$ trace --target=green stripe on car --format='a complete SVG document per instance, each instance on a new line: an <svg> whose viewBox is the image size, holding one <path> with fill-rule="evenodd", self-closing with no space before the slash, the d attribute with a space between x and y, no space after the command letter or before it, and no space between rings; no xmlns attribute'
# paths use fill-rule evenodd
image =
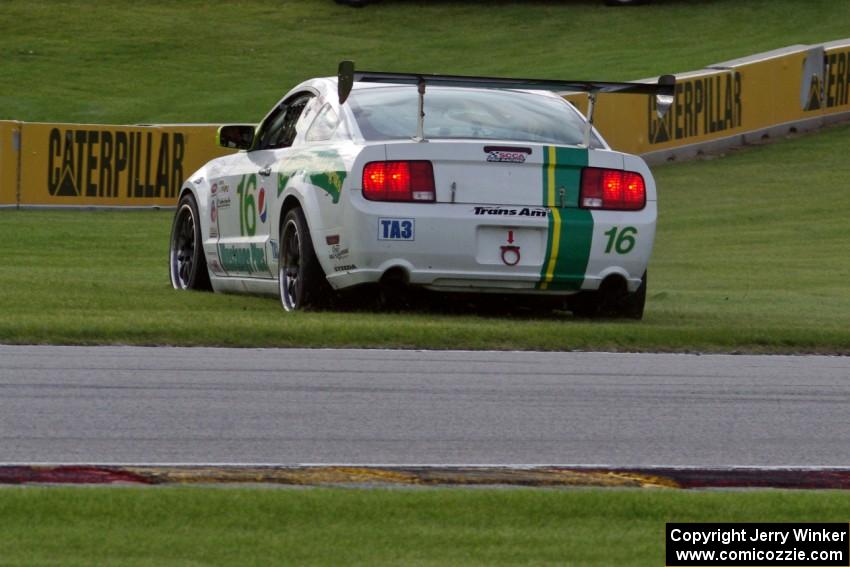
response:
<svg viewBox="0 0 850 567"><path fill-rule="evenodd" d="M538 289L563 290L579 290L583 282L589 258L593 233L593 218L590 211L578 208L579 192L582 168L588 166L588 150L577 148L565 148L550 146L544 149L543 172L543 204L550 209L546 254L542 265Z"/></svg>

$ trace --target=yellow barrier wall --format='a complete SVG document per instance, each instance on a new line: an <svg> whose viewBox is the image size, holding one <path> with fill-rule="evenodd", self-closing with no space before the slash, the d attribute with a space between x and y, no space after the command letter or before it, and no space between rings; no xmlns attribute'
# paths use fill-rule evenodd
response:
<svg viewBox="0 0 850 567"><path fill-rule="evenodd" d="M836 42L836 46L825 49L826 45L800 46L792 52L772 57L756 56L718 64L713 68L726 68L743 75L747 88L747 106L758 115L752 126L765 128L790 122L801 121L850 110L846 96L848 92L847 53L850 49L847 42Z"/></svg>
<svg viewBox="0 0 850 567"><path fill-rule="evenodd" d="M738 73L728 71L705 70L697 72L677 75L675 102L663 120L656 115L654 98L641 95L599 95L597 102L595 125L613 148L623 151L640 154L689 144L700 143L732 135L752 128L752 115L745 112L743 77ZM581 109L586 109L586 103L578 105Z"/></svg>
<svg viewBox="0 0 850 567"><path fill-rule="evenodd" d="M850 112L850 39L814 46L799 45L736 60L716 64L699 71L677 74L675 103L663 120L657 117L653 98L636 95L599 95L594 123L613 148L630 153L645 154L695 145L701 145L736 136L765 130L788 123L800 123L834 114ZM566 96L584 112L587 106L585 94Z"/></svg>
<svg viewBox="0 0 850 567"><path fill-rule="evenodd" d="M20 140L20 123L12 121L0 121L0 205L17 205L18 161L18 147Z"/></svg>
<svg viewBox="0 0 850 567"><path fill-rule="evenodd" d="M613 148L658 161L675 152L684 155L715 144L736 145L752 134L783 127L815 127L837 115L850 117L850 39L817 45L799 45L713 65L697 71L677 75L675 103L664 119L657 118L654 98L638 95L599 95L595 124ZM118 126L0 122L0 204L80 206L175 206L177 193L186 177L209 160L232 152L215 145L215 125ZM586 94L567 95L583 111L587 111ZM16 136L21 136L20 162L15 144Z"/></svg>
<svg viewBox="0 0 850 567"><path fill-rule="evenodd" d="M602 95L598 97L596 126L614 148L625 152L642 154L696 144L701 144L769 127L780 123L804 118L799 102L801 68L807 46L799 46L740 60L719 64L699 71L675 75L677 79L674 104L663 120L657 116L654 98L635 95ZM582 95L570 95L569 99L584 109L587 103L581 101Z"/></svg>
<svg viewBox="0 0 850 567"><path fill-rule="evenodd" d="M24 205L141 206L174 206L184 179L209 160L233 152L217 146L215 138L216 125L120 126L24 123L22 127L21 186L20 203Z"/></svg>

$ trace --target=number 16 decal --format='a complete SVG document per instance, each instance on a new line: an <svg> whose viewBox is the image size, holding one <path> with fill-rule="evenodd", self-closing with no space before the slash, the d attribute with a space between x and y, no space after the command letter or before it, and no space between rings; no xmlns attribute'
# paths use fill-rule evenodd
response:
<svg viewBox="0 0 850 567"><path fill-rule="evenodd" d="M239 196L239 210L240 232L240 236L254 236L256 232L257 209L254 194L257 190L257 180L256 175L252 174L251 175L243 176L237 188L237 193Z"/></svg>
<svg viewBox="0 0 850 567"><path fill-rule="evenodd" d="M609 237L605 251L606 255L612 252L612 247L617 254L627 254L633 249L636 244L636 237L638 233L637 228L629 226L621 228L615 226L603 234Z"/></svg>

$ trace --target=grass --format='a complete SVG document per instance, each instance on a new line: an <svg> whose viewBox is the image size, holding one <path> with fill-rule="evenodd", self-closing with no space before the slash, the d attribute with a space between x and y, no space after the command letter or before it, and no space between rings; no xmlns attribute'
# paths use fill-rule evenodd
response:
<svg viewBox="0 0 850 567"><path fill-rule="evenodd" d="M486 489L404 490L313 489L303 490L186 488L137 489L133 488L27 488L0 489L0 562L4 565L122 566L205 565L536 565L663 565L665 522L846 522L850 499L847 492L672 492L652 490L515 490Z"/></svg>
<svg viewBox="0 0 850 567"><path fill-rule="evenodd" d="M165 265L171 217L168 212L67 212L1 211L0 343L402 347L441 348L667 350L850 353L850 311L847 299L848 266L842 216L850 201L842 176L850 132L845 126L814 137L743 152L722 160L657 168L661 199L659 230L651 270L647 318L642 322L578 321L565 314L535 318L373 313L282 313L274 301L260 298L176 293L169 289ZM628 79L688 69L796 43L822 42L847 36L850 3L831 0L659 0L639 8L608 9L600 0L533 0L522 2L386 0L363 9L351 9L328 0L211 2L76 2L3 0L0 19L0 119L93 122L217 122L255 120L290 87L307 76L332 74L340 58L354 58L363 68L418 69L467 74Z"/></svg>
<svg viewBox="0 0 850 567"><path fill-rule="evenodd" d="M127 0L100 2L3 0L0 20L0 119L70 122L135 123L257 121L284 92L307 77L333 75L340 59L353 58L362 68L531 77L625 80L698 69L707 65L797 43L815 43L848 37L850 2L832 0L658 0L639 8L608 8L599 0L530 0L519 2L476 0L387 0L360 10L341 6L330 0L298 0L219 2L195 0L134 2Z"/></svg>
<svg viewBox="0 0 850 567"><path fill-rule="evenodd" d="M850 125L790 141L740 151L723 159L666 166L656 169L660 192L660 220L652 263L646 316L642 322L576 320L565 312L541 317L456 315L433 313L330 312L285 314L274 299L202 293L179 293L170 288L166 264L171 212L1 211L5 243L0 249L0 313L0 343L19 343L358 347L493 349L796 352L850 353L850 307L847 294L850 266L845 260L847 237L844 213L850 206L844 175Z"/></svg>

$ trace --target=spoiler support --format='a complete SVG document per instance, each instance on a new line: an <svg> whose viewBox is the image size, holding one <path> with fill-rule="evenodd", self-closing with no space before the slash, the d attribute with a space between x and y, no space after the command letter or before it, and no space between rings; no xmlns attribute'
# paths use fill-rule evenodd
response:
<svg viewBox="0 0 850 567"><path fill-rule="evenodd" d="M417 130L416 141L421 142L425 141L424 134L424 119L425 115L424 108L424 97L426 85L424 79L420 77L417 83L418 97L418 107Z"/></svg>
<svg viewBox="0 0 850 567"><path fill-rule="evenodd" d="M672 75L661 75L655 83L528 79L410 73L376 72L355 70L354 61L345 60L340 63L338 69L338 89L339 103L343 104L347 99L355 82L368 82L390 84L405 84L416 85L419 93L419 113L416 140L424 142L424 96L426 85L498 89L542 90L560 93L569 92L588 92L587 127L585 133L584 145L589 147L597 95L601 93L654 95L656 99L656 106L659 117L663 117L671 107L674 101L676 78Z"/></svg>
<svg viewBox="0 0 850 567"><path fill-rule="evenodd" d="M587 121L584 133L584 147L590 147L593 126L593 122L597 93L593 91L588 91L588 98Z"/></svg>

